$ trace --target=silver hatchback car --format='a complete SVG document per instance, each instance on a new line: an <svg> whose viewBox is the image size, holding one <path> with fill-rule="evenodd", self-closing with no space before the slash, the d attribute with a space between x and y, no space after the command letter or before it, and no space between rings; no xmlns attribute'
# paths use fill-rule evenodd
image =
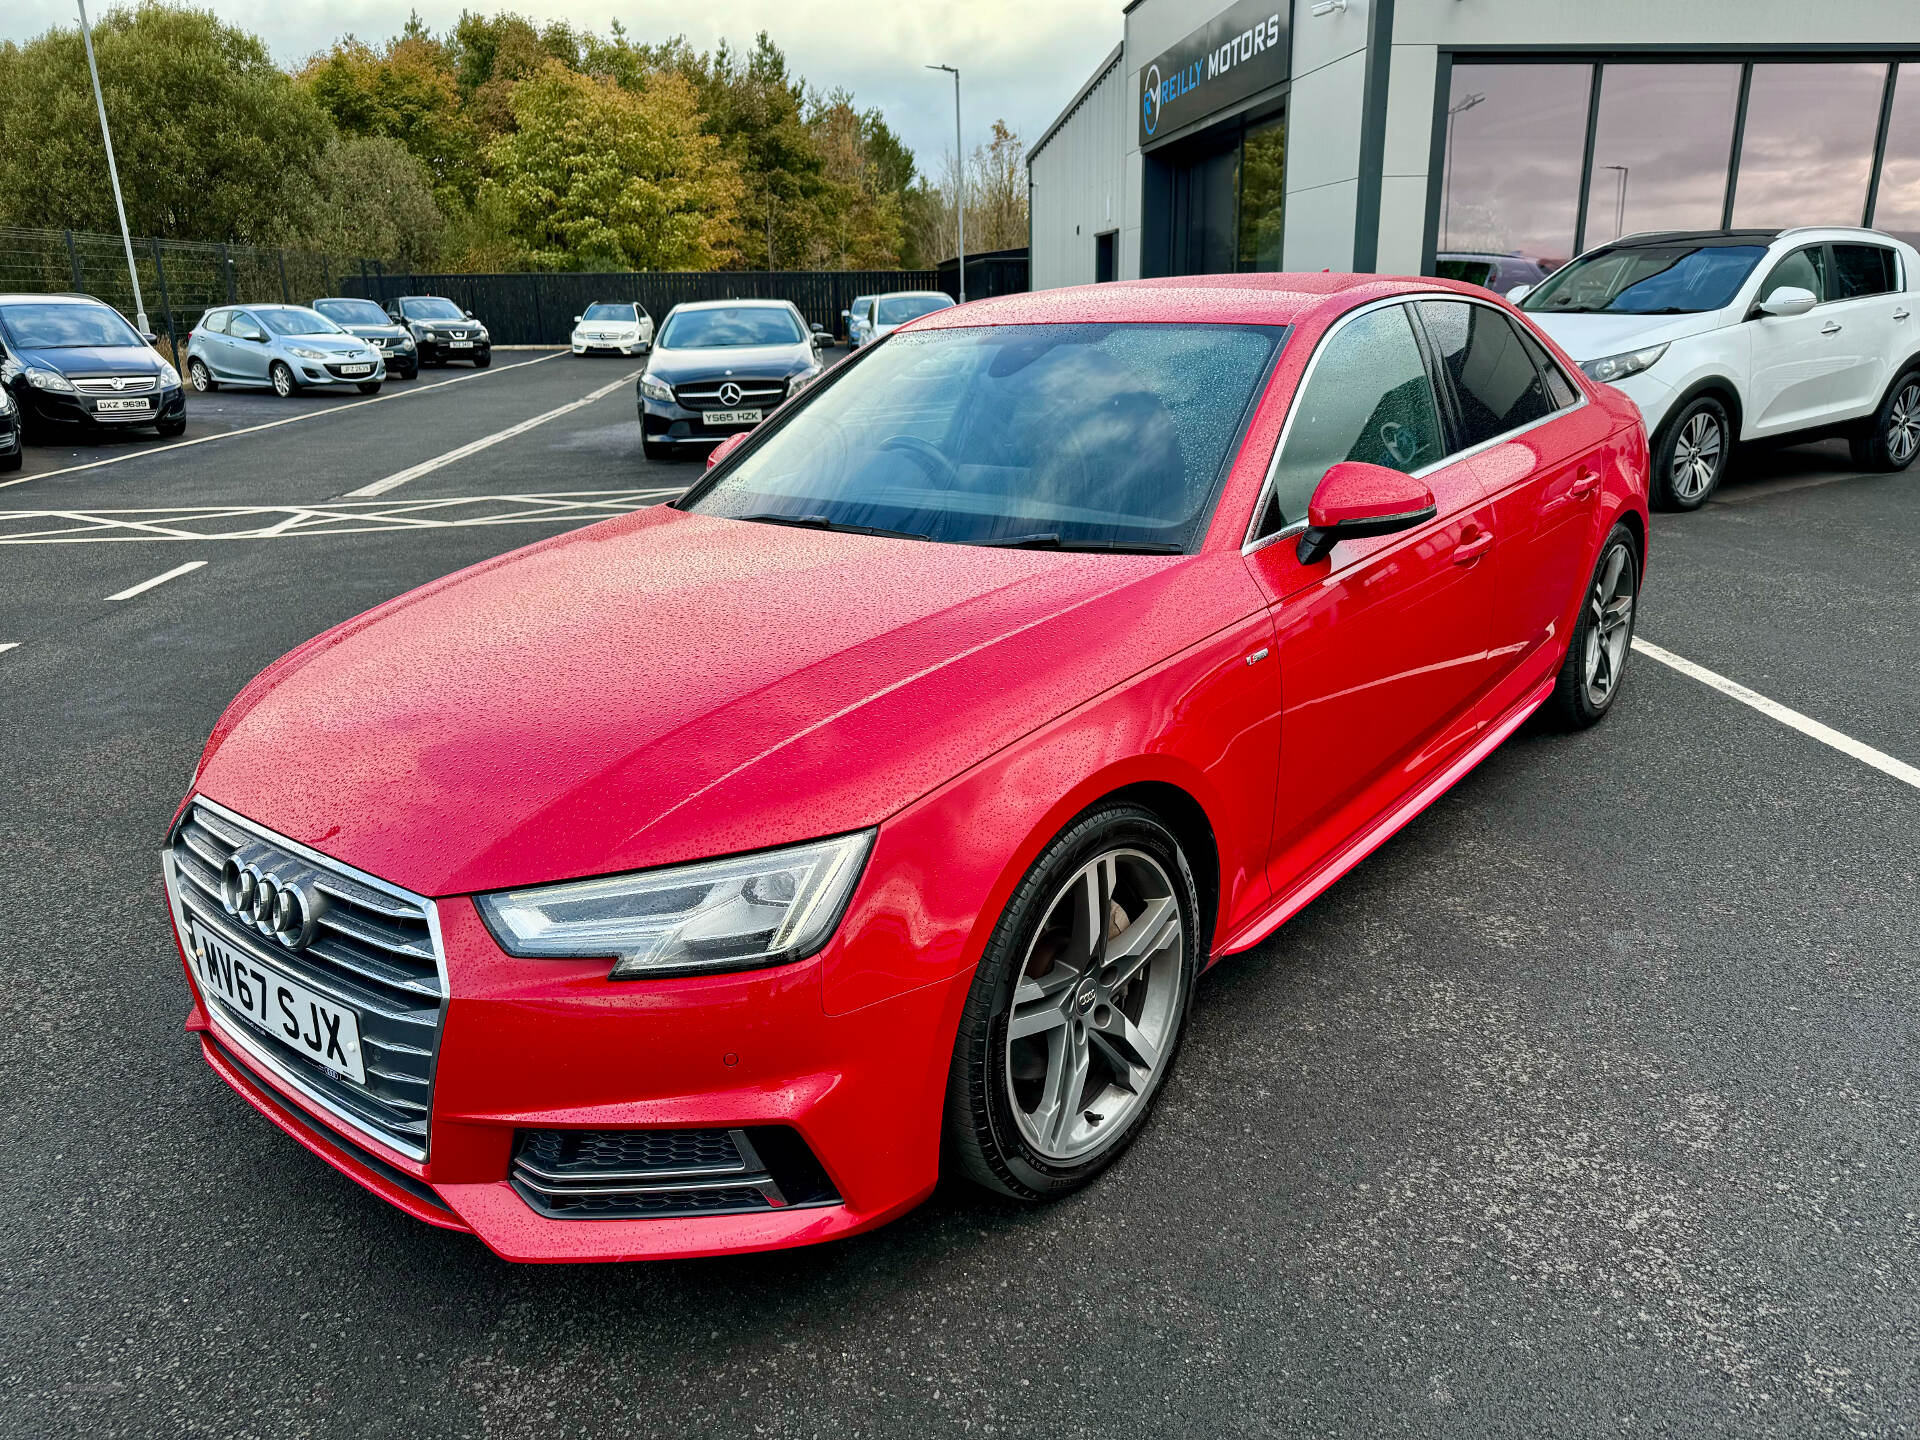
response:
<svg viewBox="0 0 1920 1440"><path fill-rule="evenodd" d="M269 388L287 397L304 390L353 387L363 394L377 393L387 373L381 352L316 311L303 306L264 304L215 308L207 312L189 336L187 350L188 383L197 391L208 392L223 386Z"/></svg>

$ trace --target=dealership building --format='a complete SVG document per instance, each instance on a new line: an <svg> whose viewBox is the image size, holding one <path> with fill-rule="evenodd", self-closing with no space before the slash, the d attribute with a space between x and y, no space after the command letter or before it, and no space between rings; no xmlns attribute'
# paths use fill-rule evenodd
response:
<svg viewBox="0 0 1920 1440"><path fill-rule="evenodd" d="M1106 279L1272 269L1479 275L1473 256L1520 255L1550 266L1620 234L1651 230L1867 223L1920 242L1920 0L1448 0L1135 0L1123 10L1121 38L1030 151L1032 285L1037 289Z"/></svg>

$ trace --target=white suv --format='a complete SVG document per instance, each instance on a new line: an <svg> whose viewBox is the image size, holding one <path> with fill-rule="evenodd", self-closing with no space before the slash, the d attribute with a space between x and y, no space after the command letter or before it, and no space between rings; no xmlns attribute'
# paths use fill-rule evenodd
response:
<svg viewBox="0 0 1920 1440"><path fill-rule="evenodd" d="M1616 384L1638 404L1652 440L1654 499L1668 508L1690 510L1704 503L1722 479L1734 442L1844 433L1861 468L1903 470L1920 450L1920 254L1887 234L1857 228L1817 228L1650 233L1625 237L1575 259L1534 287L1518 287L1508 295L1596 380Z"/></svg>

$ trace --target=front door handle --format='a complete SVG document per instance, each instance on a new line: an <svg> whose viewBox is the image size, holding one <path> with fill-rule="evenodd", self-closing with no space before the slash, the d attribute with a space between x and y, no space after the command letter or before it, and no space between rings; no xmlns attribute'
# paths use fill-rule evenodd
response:
<svg viewBox="0 0 1920 1440"><path fill-rule="evenodd" d="M1594 468L1582 466L1569 489L1569 496L1574 499L1584 499L1596 492L1600 484L1600 475Z"/></svg>
<svg viewBox="0 0 1920 1440"><path fill-rule="evenodd" d="M1823 335L1831 335L1839 333L1843 328L1838 322L1830 321L1821 328L1820 333Z"/></svg>
<svg viewBox="0 0 1920 1440"><path fill-rule="evenodd" d="M1897 321L1904 320L1909 317L1909 312L1906 308L1901 308L1892 313L1892 318Z"/></svg>
<svg viewBox="0 0 1920 1440"><path fill-rule="evenodd" d="M1474 563L1483 555L1493 542L1494 537L1492 532L1484 529L1462 540L1455 548L1451 555L1452 563L1463 565Z"/></svg>

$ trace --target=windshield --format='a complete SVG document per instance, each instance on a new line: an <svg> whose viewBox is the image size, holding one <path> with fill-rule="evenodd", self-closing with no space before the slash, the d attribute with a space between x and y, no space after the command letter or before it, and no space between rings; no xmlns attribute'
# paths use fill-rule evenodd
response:
<svg viewBox="0 0 1920 1440"><path fill-rule="evenodd" d="M901 325L934 311L951 307L954 302L946 295L904 295L880 298L876 323L883 325Z"/></svg>
<svg viewBox="0 0 1920 1440"><path fill-rule="evenodd" d="M587 321L622 321L631 322L635 320L635 306L630 303L599 302L589 305L584 312L582 318Z"/></svg>
<svg viewBox="0 0 1920 1440"><path fill-rule="evenodd" d="M462 320L466 318L464 312L450 300L436 297L402 300L402 313L410 318L433 320Z"/></svg>
<svg viewBox="0 0 1920 1440"><path fill-rule="evenodd" d="M271 332L284 336L311 336L343 333L338 326L317 311L303 307L261 307L252 312Z"/></svg>
<svg viewBox="0 0 1920 1440"><path fill-rule="evenodd" d="M682 505L697 513L835 527L874 528L955 543L1184 551L1206 527L1219 483L1286 332L1275 327L1135 324L1040 325L961 328L898 334L801 399L792 416Z"/></svg>
<svg viewBox="0 0 1920 1440"><path fill-rule="evenodd" d="M782 307L744 307L736 309L706 309L681 311L671 317L659 342L665 348L720 348L798 344L807 338L793 315Z"/></svg>
<svg viewBox="0 0 1920 1440"><path fill-rule="evenodd" d="M313 308L339 325L388 326L392 324L391 318L374 302L358 299L318 300Z"/></svg>
<svg viewBox="0 0 1920 1440"><path fill-rule="evenodd" d="M1606 250L1575 260L1555 273L1524 298L1521 308L1530 312L1664 314L1693 313L1720 309L1729 303L1767 251L1764 245L1705 246L1679 244L1639 246Z"/></svg>
<svg viewBox="0 0 1920 1440"><path fill-rule="evenodd" d="M144 347L144 340L117 312L103 305L28 303L7 306L1 311L15 346L24 349L103 347Z"/></svg>

